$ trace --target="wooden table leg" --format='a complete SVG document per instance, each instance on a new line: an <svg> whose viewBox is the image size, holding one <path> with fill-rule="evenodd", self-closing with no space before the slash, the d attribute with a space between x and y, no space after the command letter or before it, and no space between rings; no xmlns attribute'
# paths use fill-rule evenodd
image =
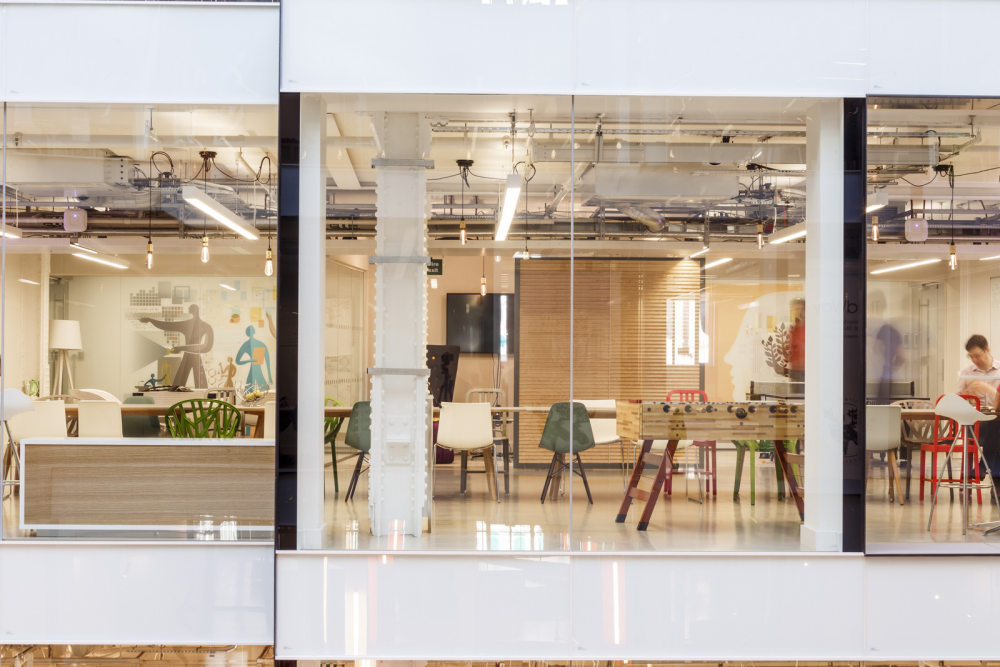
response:
<svg viewBox="0 0 1000 667"><path fill-rule="evenodd" d="M650 520L661 489L672 474L672 459L678 444L678 440L670 440L663 454L660 458L655 479L647 497L646 503L637 526L637 530L644 531L647 529Z"/></svg>
<svg viewBox="0 0 1000 667"><path fill-rule="evenodd" d="M804 507L802 491L794 474L791 466L787 458L787 452L784 445L784 441L780 440L775 440L775 450L776 456L788 485L789 491L795 503L801 519L804 519Z"/></svg>
<svg viewBox="0 0 1000 667"><path fill-rule="evenodd" d="M636 461L618 513L615 520L618 523L624 523L630 506L634 496L631 493L632 489L636 489L641 475L645 455L649 452L652 444L652 440L645 440Z"/></svg>

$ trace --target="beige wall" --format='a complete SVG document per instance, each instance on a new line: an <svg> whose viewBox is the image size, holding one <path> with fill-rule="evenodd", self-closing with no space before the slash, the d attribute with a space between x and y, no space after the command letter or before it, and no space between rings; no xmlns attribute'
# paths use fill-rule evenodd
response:
<svg viewBox="0 0 1000 667"><path fill-rule="evenodd" d="M41 346L41 322L43 286L23 283L17 279L28 279L42 284L41 260L38 255L6 254L6 278L4 300L4 347L2 353L2 370L5 387L26 390L27 381L32 379L41 380L40 360Z"/></svg>

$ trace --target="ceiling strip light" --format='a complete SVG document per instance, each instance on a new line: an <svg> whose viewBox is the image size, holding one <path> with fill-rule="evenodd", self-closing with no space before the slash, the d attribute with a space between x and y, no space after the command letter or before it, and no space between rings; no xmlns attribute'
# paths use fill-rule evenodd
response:
<svg viewBox="0 0 1000 667"><path fill-rule="evenodd" d="M983 261L1000 259L1000 255L992 255L994 256L983 257L979 258L979 261Z"/></svg>
<svg viewBox="0 0 1000 667"><path fill-rule="evenodd" d="M4 237L12 239L21 239L22 237L20 231L16 228L8 225L4 227L4 231L0 233L0 237Z"/></svg>
<svg viewBox="0 0 1000 667"><path fill-rule="evenodd" d="M197 187L191 186L183 186L181 196L187 203L248 240L256 240L260 237L253 228L238 217L231 211Z"/></svg>
<svg viewBox="0 0 1000 667"><path fill-rule="evenodd" d="M19 282L26 284L35 286L39 286L40 284L39 282L28 279L23 278L19 278L18 281Z"/></svg>
<svg viewBox="0 0 1000 667"><path fill-rule="evenodd" d="M902 270L932 264L942 260L939 258L932 258L904 264L887 267L871 271L870 275L877 275Z"/></svg>
<svg viewBox="0 0 1000 667"><path fill-rule="evenodd" d="M94 254L98 254L98 251L82 245L78 242L74 241L70 241L70 246L87 253Z"/></svg>
<svg viewBox="0 0 1000 667"><path fill-rule="evenodd" d="M73 256L82 259L119 269L125 269L129 268L129 264L116 258L103 257L95 254L77 253L73 253Z"/></svg>
<svg viewBox="0 0 1000 667"><path fill-rule="evenodd" d="M497 230L495 237L496 241L506 241L515 212L515 208L521 192L521 177L517 174L511 174L507 176L505 196L498 223Z"/></svg>
<svg viewBox="0 0 1000 667"><path fill-rule="evenodd" d="M707 264L704 267L706 270L732 261L733 258L729 257L721 258Z"/></svg>
<svg viewBox="0 0 1000 667"><path fill-rule="evenodd" d="M693 259L702 255L710 251L707 245L701 249L690 255L688 259Z"/></svg>
<svg viewBox="0 0 1000 667"><path fill-rule="evenodd" d="M770 245L779 244L802 238L806 235L807 231L805 222L801 222L790 226L772 235L768 242Z"/></svg>
<svg viewBox="0 0 1000 667"><path fill-rule="evenodd" d="M225 283L219 283L219 286L229 291L233 292L238 291L237 288Z"/></svg>

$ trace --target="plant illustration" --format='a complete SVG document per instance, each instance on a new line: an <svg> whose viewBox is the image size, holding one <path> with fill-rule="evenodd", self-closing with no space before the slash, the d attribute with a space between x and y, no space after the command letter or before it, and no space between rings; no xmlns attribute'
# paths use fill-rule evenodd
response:
<svg viewBox="0 0 1000 667"><path fill-rule="evenodd" d="M790 355L790 327L781 322L777 327L773 334L769 335L766 340L761 341L765 354L765 361L778 375L789 377Z"/></svg>

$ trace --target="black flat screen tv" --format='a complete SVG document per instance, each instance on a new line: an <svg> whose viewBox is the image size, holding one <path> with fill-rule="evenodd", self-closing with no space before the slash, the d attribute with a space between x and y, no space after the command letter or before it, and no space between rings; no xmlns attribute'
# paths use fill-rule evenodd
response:
<svg viewBox="0 0 1000 667"><path fill-rule="evenodd" d="M477 354L504 354L510 352L509 348L513 303L513 294L472 294L448 293L446 299L446 344L460 347L462 353Z"/></svg>

